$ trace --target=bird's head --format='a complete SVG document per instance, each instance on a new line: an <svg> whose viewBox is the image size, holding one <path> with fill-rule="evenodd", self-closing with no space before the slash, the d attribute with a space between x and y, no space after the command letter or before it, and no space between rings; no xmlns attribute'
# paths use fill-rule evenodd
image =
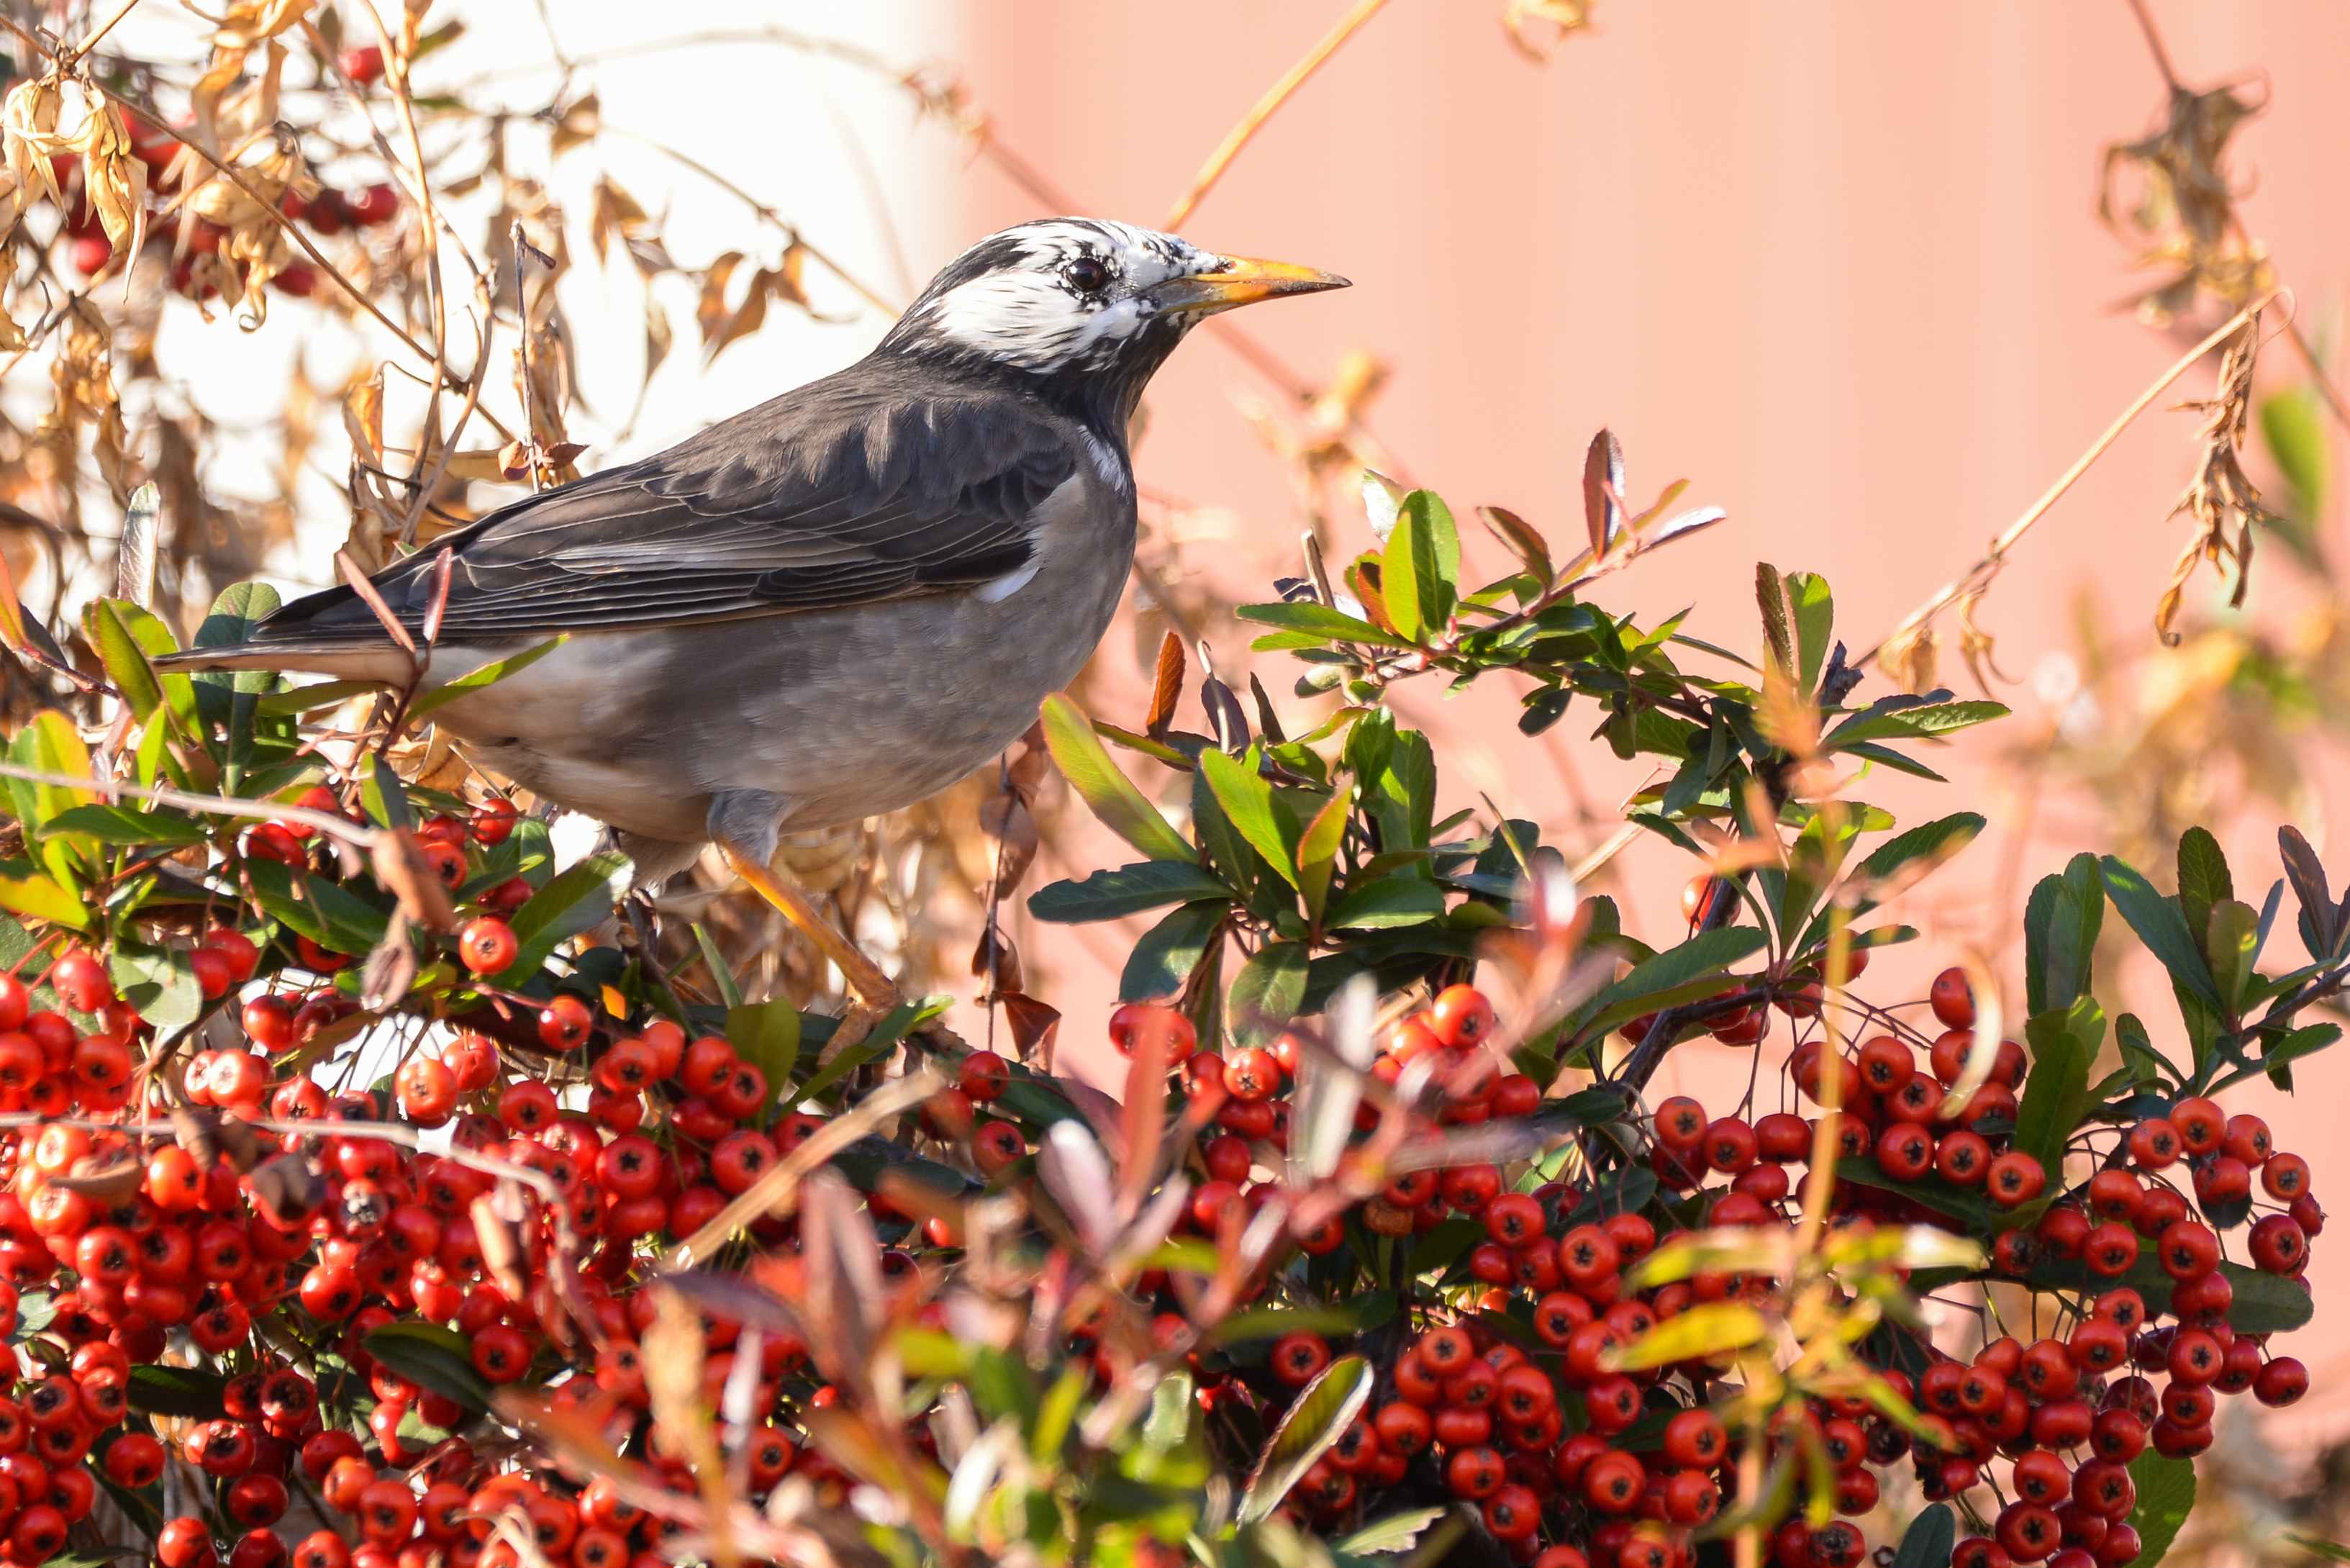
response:
<svg viewBox="0 0 2350 1568"><path fill-rule="evenodd" d="M885 337L880 351L988 367L1053 381L1122 421L1149 379L1191 326L1210 315L1263 299L1345 286L1347 280L1313 269L1211 253L1176 236L1106 220L1060 218L1031 222L997 233L972 245L938 275Z"/></svg>

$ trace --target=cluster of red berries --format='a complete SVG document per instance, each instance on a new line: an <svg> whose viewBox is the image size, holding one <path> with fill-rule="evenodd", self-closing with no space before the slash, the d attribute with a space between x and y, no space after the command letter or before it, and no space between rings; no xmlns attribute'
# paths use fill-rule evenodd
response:
<svg viewBox="0 0 2350 1568"><path fill-rule="evenodd" d="M1777 1527L1776 1568L1857 1568L1885 1471L1902 1463L1979 1525L1956 1554L1966 1568L2120 1568L2136 1558L2129 1459L2199 1452L2222 1394L2290 1404L2307 1373L2230 1322L2237 1281L2218 1238L2241 1224L2255 1267L2298 1281L2323 1221L2303 1159L2274 1149L2264 1124L2187 1097L2126 1128L2091 1124L2074 1141L2099 1168L2075 1189L2010 1142L2027 1062L2009 1042L1979 1058L1963 978L1952 971L1929 999L1947 1033L1797 1044L1786 1077L1827 1115L1714 1113L1678 1096L1617 1130L1615 1169L1584 1188L1481 1160L1378 1177L1348 1161L1347 1207L1296 1205L1280 1179L1305 1041L1204 1050L1184 1014L1152 1002L1118 1010L1112 1044L1164 1061L1196 1138L1180 1228L1224 1244L1276 1204L1311 1267L1350 1244L1408 1248L1451 1226L1442 1285L1346 1340L1291 1332L1252 1353L1203 1342L1188 1354L1205 1408L1251 1407L1261 1429L1342 1353L1373 1361L1373 1397L1283 1504L1302 1521L1336 1526L1411 1491L1465 1500L1512 1559L1552 1568L1691 1568L1696 1534L1735 1501L1744 1444L1825 1455L1838 1517ZM637 1568L656 1560L679 1527L661 1513L468 1437L479 1389L529 1382L683 1496L694 1444L657 1419L642 1349L661 1312L644 1282L663 1250L701 1231L824 1123L783 1103L732 1043L658 1019L629 1024L574 991L526 1003L500 984L525 951L510 917L533 887L489 869L517 818L497 799L414 830L417 856L463 907L448 953L508 1015L503 1039L449 1030L411 1049L377 1088L332 1091L315 1077L325 1030L356 1005L332 978L354 960L287 931L273 953L227 925L203 930L183 956L201 992L223 1012L159 1073L153 1032L95 953L66 946L37 973L64 1010L40 1010L24 980L0 977L0 1107L48 1122L0 1129L0 1311L43 1292L0 1415L0 1561L32 1564L60 1550L107 1484L150 1489L174 1450L210 1480L204 1507L165 1522L155 1552L165 1568L521 1568L498 1520L523 1520L541 1557L583 1568ZM1838 1228L1923 1222L1952 1229L1948 1195L1980 1192L1993 1269L2033 1277L2068 1303L2050 1335L1997 1338L1962 1360L1912 1338L1879 1353L1884 1389L1922 1413L1909 1425L1853 1392L1790 1406L1761 1438L1724 1426L1707 1361L1640 1367L1620 1353L1696 1307L1771 1300L1778 1280L1706 1270L1648 1285L1631 1271L1684 1230L1792 1225L1804 1168L1822 1147L1873 1162L1883 1182L1840 1182L1829 1211ZM1543 1090L1499 1052L1493 1006L1474 987L1455 984L1388 1026L1370 1070L1428 1139L1471 1135L1544 1111ZM839 1503L848 1478L806 1442L802 1417L836 1397L797 1338L702 1314L708 1404L752 1393L744 1468L754 1501L788 1475ZM1019 1064L973 1050L922 1109L937 1156L989 1181L1018 1180L1038 1125ZM885 1278L909 1289L961 1244L952 1222L871 1195ZM191 1346L221 1386L219 1415L152 1416L140 1377L172 1343ZM290 818L245 829L237 856L325 877L316 837ZM1191 1327L1167 1272L1147 1269L1133 1285L1167 1345ZM796 1271L795 1220L753 1223L767 1284ZM1078 1329L1066 1348L1107 1386L1133 1353ZM393 1352L385 1334L437 1333L442 1376ZM316 1496L333 1527L288 1524L294 1496ZM1797 976L1777 1010L1817 1015ZM1355 1127L1369 1135L1394 1111L1363 1103ZM2049 1282L2055 1265L2086 1271L2087 1291ZM943 1329L936 1300L908 1311ZM324 788L300 804L344 810Z"/></svg>
<svg viewBox="0 0 2350 1568"><path fill-rule="evenodd" d="M2181 1458L2209 1447L2217 1397L2250 1391L2265 1405L2292 1404L2308 1386L2305 1368L2228 1323L2234 1294L2218 1232L2245 1220L2254 1174L2272 1208L2251 1224L2245 1249L2257 1269L2299 1281L2322 1219L2304 1159L2272 1149L2266 1125L2190 1096L2131 1127L2080 1135L2104 1166L2081 1187L2043 1204L2053 1173L2009 1146L2026 1064L2021 1047L2002 1041L1970 1098L1950 1104L1972 1057L1972 999L1956 969L1938 979L1929 1002L1948 1031L1936 1040L1877 1036L1843 1052L1806 1040L1787 1063L1793 1087L1840 1107L1828 1130L1837 1158L1872 1158L1888 1182L1837 1186L1829 1212L1839 1228L1900 1222L1965 1228L1900 1190L1924 1181L1982 1195L1995 1212L2025 1211L2012 1228L1981 1235L1996 1270L2023 1275L2047 1260L2077 1261L2114 1288L2077 1294L2058 1334L2026 1343L2002 1334L1966 1361L1910 1343L1911 1369L1877 1368L1887 1389L1920 1413L1913 1430L1858 1394L1816 1399L1771 1430L1773 1450L1799 1442L1829 1457L1837 1518L1816 1529L1797 1519L1779 1526L1771 1544L1776 1568L1855 1568L1870 1548L1858 1521L1878 1506L1882 1471L1907 1460L1929 1498L1957 1500L1983 1528L1957 1552L1962 1567L2121 1568L2137 1556L2128 1461L2146 1449ZM1419 1474L1480 1508L1485 1529L1515 1557L1553 1568L1688 1568L1698 1532L1735 1495L1741 1445L1704 1400L1705 1366L1617 1370L1616 1352L1693 1306L1769 1295L1775 1281L1710 1272L1642 1290L1627 1287L1626 1273L1658 1247L1665 1208L1606 1212L1605 1195L1551 1181L1510 1190L1500 1168L1481 1162L1400 1176L1346 1216L1294 1235L1309 1255L1345 1246L1351 1222L1373 1236L1414 1237L1466 1216L1482 1228L1462 1262L1466 1290L1424 1306L1418 1333L1382 1353L1380 1330L1338 1345L1312 1332L1282 1336L1260 1369L1195 1354L1205 1404L1238 1397L1275 1407L1348 1351L1382 1359L1374 1401L1300 1481L1288 1504L1302 1521L1334 1525ZM1673 1201L1664 1228L1789 1226L1821 1125L1794 1113L1711 1115L1693 1098L1673 1096L1648 1117L1648 1164ZM1297 1044L1201 1054L1180 1016L1147 1005L1120 1010L1113 1039L1156 1031L1191 1096L1222 1098L1199 1152L1189 1224L1208 1236L1274 1197ZM1482 995L1458 985L1391 1029L1374 1073L1390 1085L1423 1059L1441 1091L1437 1120L1454 1125L1534 1113L1541 1091L1482 1048L1494 1015ZM1004 1064L974 1056L962 1089L972 1103L992 1098ZM2160 1265L2168 1293L2123 1285L2145 1247ZM1728 1023L1738 1044L1760 1036L1759 1006ZM1799 991L1781 1009L1798 1018L1817 1013ZM1513 1315L1532 1339L1496 1329Z"/></svg>
<svg viewBox="0 0 2350 1568"><path fill-rule="evenodd" d="M459 1436L473 1413L454 1397L403 1376L369 1350L369 1335L402 1322L450 1325L473 1374L492 1386L575 1370L556 1391L565 1405L623 1430L650 1423L638 1344L653 1314L639 1274L665 1246L696 1232L823 1122L813 1114L772 1115L764 1075L722 1037L692 1038L664 1019L627 1033L567 992L542 1007L535 1031L547 1054L519 1058L479 1033L461 1033L405 1058L386 1089L331 1093L311 1075L307 1044L353 1005L326 983L301 993L274 986L241 999L242 1044L204 1045L182 1061L175 1096L139 1064L155 1037L94 953L72 947L34 974L93 1030L35 1003L25 978L0 975L0 1110L58 1118L52 1126L0 1129L0 1312L14 1330L19 1293L46 1292L45 1320L26 1326L17 1391L0 1399L0 1562L34 1564L54 1556L93 1506L99 1477L134 1491L156 1482L171 1445L214 1485L206 1512L169 1519L155 1544L162 1568L323 1568L515 1567L514 1545L491 1539L494 1521L520 1511L546 1559L590 1568L653 1562L671 1525L619 1499L609 1482L580 1488L508 1467ZM224 1377L221 1415L209 1419L149 1418L135 1374L181 1336ZM482 871L479 854L512 833L514 808L495 800L464 818L436 817L417 830L428 864L453 888ZM790 1472L845 1496L846 1477L772 1419L744 1450L755 1495ZM208 1002L245 987L268 956L241 932L211 929L185 957ZM822 1403L804 1347L771 1333L756 1345L762 1407L781 1413L785 1391ZM476 1207L508 1169L532 1177L507 1260L487 1256ZM500 915L481 913L459 935L460 960L484 974L513 961L515 938ZM296 822L270 822L243 835L244 855L307 867L311 835ZM303 1484L344 1522L289 1542L279 1523ZM589 1044L597 1045L584 1096L565 1095L536 1064ZM652 1432L645 1462L681 1495L695 1490L684 1447ZM712 1402L733 1376L736 1327L704 1322ZM296 937L294 965L323 977L350 961ZM491 885L481 906L510 909L531 891L520 878ZM310 1345L348 1368L332 1380L285 1347ZM395 1137L302 1129L317 1119L380 1126ZM444 1154L410 1147L430 1129L447 1129ZM318 790L300 804L334 811L336 797ZM364 1409L366 1438L342 1423Z"/></svg>

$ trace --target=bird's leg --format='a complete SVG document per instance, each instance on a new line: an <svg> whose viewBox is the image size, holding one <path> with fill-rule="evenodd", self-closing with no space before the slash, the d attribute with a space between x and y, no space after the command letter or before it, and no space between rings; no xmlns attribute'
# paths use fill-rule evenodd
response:
<svg viewBox="0 0 2350 1568"><path fill-rule="evenodd" d="M810 897L788 877L777 875L741 846L721 844L727 859L737 875L805 936L842 974L852 1002L823 1053L827 1058L860 1042L900 1001L896 984L819 910Z"/></svg>

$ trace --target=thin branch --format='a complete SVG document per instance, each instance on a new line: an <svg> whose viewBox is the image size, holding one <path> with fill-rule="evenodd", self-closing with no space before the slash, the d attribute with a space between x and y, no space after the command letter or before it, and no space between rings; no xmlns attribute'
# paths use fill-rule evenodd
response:
<svg viewBox="0 0 2350 1568"><path fill-rule="evenodd" d="M163 786L151 786L36 769L0 761L0 777L16 778L40 784L86 790L104 794L138 799L205 815L226 815L303 825L361 848L372 846L382 831L371 826L353 823L335 815L296 805L203 794Z"/></svg>
<svg viewBox="0 0 2350 1568"><path fill-rule="evenodd" d="M1851 666L1863 669L1877 659L1886 646L1910 634L1983 581L2003 563L2006 553L2038 523L2154 400L2181 376L2258 316L2282 291L2273 289L2236 314L2179 358L2128 405L2079 458L1992 543L1985 556L1961 576L1944 585Z"/></svg>
<svg viewBox="0 0 2350 1568"><path fill-rule="evenodd" d="M113 13L94 29L59 62L60 69L68 70L78 65L99 42L139 4L139 0L123 0Z"/></svg>
<svg viewBox="0 0 2350 1568"><path fill-rule="evenodd" d="M1348 12L1241 118L1206 161L1181 198L1172 207L1162 227L1170 231L1180 230L1211 188L1267 121L1347 42L1385 7L1388 0L1357 0Z"/></svg>
<svg viewBox="0 0 2350 1568"><path fill-rule="evenodd" d="M2163 40L2150 13L2146 0L2127 0L2147 45L2157 67L2169 90L2175 93L2184 90L2181 81L2172 65Z"/></svg>

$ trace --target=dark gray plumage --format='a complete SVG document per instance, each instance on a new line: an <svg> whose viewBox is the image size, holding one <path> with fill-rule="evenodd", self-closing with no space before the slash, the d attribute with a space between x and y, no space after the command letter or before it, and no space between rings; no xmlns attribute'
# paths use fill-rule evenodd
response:
<svg viewBox="0 0 2350 1568"><path fill-rule="evenodd" d="M1043 697L1073 679L1107 627L1130 566L1137 519L1125 428L1146 381L1198 318L1253 300L1342 285L1326 274L1211 254L1176 238L1119 224L1066 218L1025 224L982 241L942 272L874 351L858 363L707 429L665 452L515 503L377 574L374 588L420 639L444 555L452 574L426 687L566 632L567 645L512 678L442 707L435 715L493 768L623 833L646 880L679 868L710 838L764 866L781 830L829 826L911 804L984 764L1031 723ZM240 645L173 656L173 669L294 669L398 684L411 665L358 594L340 587L288 604Z"/></svg>

